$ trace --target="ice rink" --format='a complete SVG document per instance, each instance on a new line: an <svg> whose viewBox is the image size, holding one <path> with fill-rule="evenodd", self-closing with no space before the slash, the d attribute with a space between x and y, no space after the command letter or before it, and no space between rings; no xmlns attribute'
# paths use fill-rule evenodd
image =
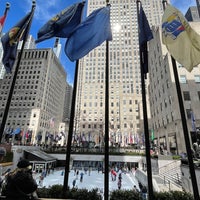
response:
<svg viewBox="0 0 200 200"><path fill-rule="evenodd" d="M104 174L101 172L95 171L91 171L90 176L87 171L86 175L85 172L80 170L79 173L77 180L76 178L76 174L75 176L74 171L70 171L68 184L71 189L73 187L72 183L74 179L76 179L76 183L75 187L80 188L78 189L85 188L89 190L96 188L97 188L102 192L103 192L104 184ZM48 187L56 184L60 184L63 185L64 177L64 173L63 175L64 170L58 169L60 170L56 170L45 177L41 184L39 182L40 178L40 174L35 174L33 175L38 183L39 187ZM138 183L133 174L131 173L122 173L122 184L121 189L132 189L135 184L138 188ZM112 181L111 176L111 174L109 174L109 190L111 191L119 188L117 184L118 182L118 173L115 181ZM80 174L83 173L83 180L84 181L80 182Z"/></svg>

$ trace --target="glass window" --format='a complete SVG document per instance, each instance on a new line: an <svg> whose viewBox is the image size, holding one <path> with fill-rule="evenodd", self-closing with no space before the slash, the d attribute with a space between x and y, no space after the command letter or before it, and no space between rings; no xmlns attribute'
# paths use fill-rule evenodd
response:
<svg viewBox="0 0 200 200"><path fill-rule="evenodd" d="M195 84L196 83L200 83L200 75L194 75Z"/></svg>
<svg viewBox="0 0 200 200"><path fill-rule="evenodd" d="M180 83L187 83L187 80L185 75L181 75L180 78Z"/></svg>
<svg viewBox="0 0 200 200"><path fill-rule="evenodd" d="M183 91L183 97L185 101L190 101L191 100L190 95L191 94L187 91Z"/></svg>

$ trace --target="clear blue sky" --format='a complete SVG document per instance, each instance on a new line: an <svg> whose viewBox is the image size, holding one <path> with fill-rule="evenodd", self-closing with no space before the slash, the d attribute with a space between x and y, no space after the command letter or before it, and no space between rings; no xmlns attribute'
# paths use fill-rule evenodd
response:
<svg viewBox="0 0 200 200"><path fill-rule="evenodd" d="M35 39L37 38L37 33L40 27L41 27L50 19L55 15L65 8L69 6L74 3L81 2L81 0L36 0L36 8L34 17L30 32L31 36L32 34ZM5 8L6 2L9 2L11 7L10 8L3 30L3 32L6 32L11 28L24 16L31 10L32 2L32 0L0 0L1 7L0 8L0 16L2 16L4 12ZM64 52L65 51L62 51L61 56L61 62L65 69L67 73L67 81L71 84L73 84L74 78L74 74L75 62L70 62ZM194 0L171 0L172 5L173 5L180 10L185 14L185 13L190 6L192 6L196 5L196 1ZM37 45L38 48L52 48L55 40L55 38L54 38L42 42L38 44ZM66 39L61 39L62 49L63 50L65 43Z"/></svg>

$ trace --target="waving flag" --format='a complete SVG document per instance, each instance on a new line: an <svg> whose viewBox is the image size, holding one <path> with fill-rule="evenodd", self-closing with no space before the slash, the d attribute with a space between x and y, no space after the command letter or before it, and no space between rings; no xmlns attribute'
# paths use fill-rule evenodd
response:
<svg viewBox="0 0 200 200"><path fill-rule="evenodd" d="M2 61L6 70L7 73L11 73L12 68L14 64L16 58L18 42L21 40L23 40L23 38L25 35L26 30L31 19L33 11L31 11L20 21L3 36L2 37L1 39L4 52L3 55Z"/></svg>
<svg viewBox="0 0 200 200"><path fill-rule="evenodd" d="M139 43L140 47L141 63L143 68L144 74L147 74L148 72L148 55L147 42L151 40L153 37L152 32L149 25L147 18L143 9L142 5L140 6L139 19Z"/></svg>
<svg viewBox="0 0 200 200"><path fill-rule="evenodd" d="M68 7L48 21L38 32L37 37L38 35L38 39L36 41L37 43L53 37L61 37L68 38L69 36L77 25L79 24L81 20L82 12L84 6L84 2L80 3L77 3L69 7Z"/></svg>
<svg viewBox="0 0 200 200"><path fill-rule="evenodd" d="M94 11L79 25L77 27L67 41L65 47L65 52L69 59L72 61L78 60L86 55L93 49L100 45L106 40L112 40L112 36L110 24L110 6L108 6L96 10Z"/></svg>
<svg viewBox="0 0 200 200"><path fill-rule="evenodd" d="M199 63L200 65L200 35L197 34L191 27L185 18L180 11L170 5L167 5L164 14L162 18L162 38L163 44L165 44L169 52L173 57L176 60L188 70L189 72L192 71L193 67L198 65Z"/></svg>
<svg viewBox="0 0 200 200"><path fill-rule="evenodd" d="M1 34L2 30L6 17L6 15L5 15L1 17L0 18L0 32Z"/></svg>
<svg viewBox="0 0 200 200"><path fill-rule="evenodd" d="M55 124L55 118L53 116L50 120L50 127L53 128L54 128Z"/></svg>
<svg viewBox="0 0 200 200"><path fill-rule="evenodd" d="M196 122L195 117L193 111L191 111L191 118L192 130L196 132Z"/></svg>

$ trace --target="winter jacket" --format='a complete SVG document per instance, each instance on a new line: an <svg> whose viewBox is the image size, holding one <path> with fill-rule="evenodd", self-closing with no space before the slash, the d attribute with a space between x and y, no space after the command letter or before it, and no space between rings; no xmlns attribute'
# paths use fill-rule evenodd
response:
<svg viewBox="0 0 200 200"><path fill-rule="evenodd" d="M32 193L36 191L37 187L37 184L35 180L33 179L31 171L23 170L17 170L16 173L8 175L7 179L7 183L5 188L5 192L6 200L27 200L34 199L32 195Z"/></svg>

